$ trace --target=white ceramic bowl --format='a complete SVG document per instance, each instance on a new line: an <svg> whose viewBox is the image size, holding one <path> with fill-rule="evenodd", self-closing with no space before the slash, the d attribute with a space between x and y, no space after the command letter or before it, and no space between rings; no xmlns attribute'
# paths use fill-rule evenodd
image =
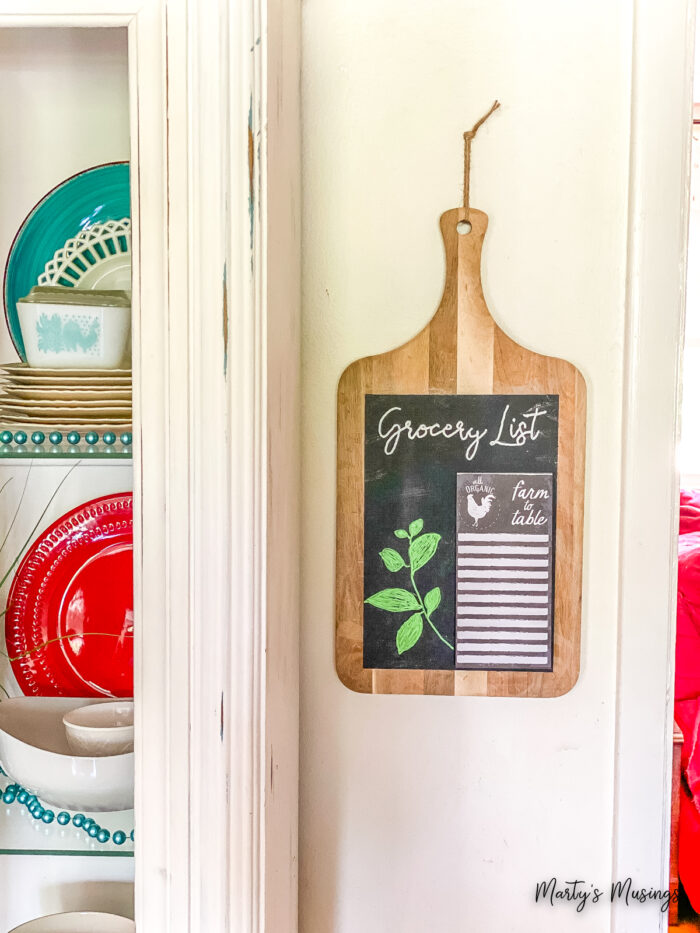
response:
<svg viewBox="0 0 700 933"><path fill-rule="evenodd" d="M3 700L0 704L0 764L11 779L39 797L42 802L68 810L88 812L113 812L133 809L134 797L134 753L102 757L73 756L68 745L63 720L64 715L85 703L84 699L23 697Z"/></svg>
<svg viewBox="0 0 700 933"><path fill-rule="evenodd" d="M116 915L96 912L70 912L48 916L31 921L13 929L8 933L135 933L135 925L133 921Z"/></svg>
<svg viewBox="0 0 700 933"><path fill-rule="evenodd" d="M134 738L134 705L132 700L121 700L107 703L95 703L75 709L64 715L63 719L68 745L75 755L105 757L133 752Z"/></svg>
<svg viewBox="0 0 700 933"><path fill-rule="evenodd" d="M127 307L108 307L53 304L18 301L17 309L27 360L30 366L40 368L85 368L108 369L118 368L123 361L128 358L131 317L131 309Z"/></svg>

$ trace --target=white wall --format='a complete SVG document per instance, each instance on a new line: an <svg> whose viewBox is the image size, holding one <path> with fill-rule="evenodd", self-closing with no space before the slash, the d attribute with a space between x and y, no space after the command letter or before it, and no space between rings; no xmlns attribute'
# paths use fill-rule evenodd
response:
<svg viewBox="0 0 700 933"><path fill-rule="evenodd" d="M609 906L595 905L574 918L572 909L535 906L534 883L552 875L610 885L612 836L620 442L632 23L628 0L566 4L556 0L446 0L439 4L425 0L306 0L304 7L304 427L300 911L302 933L465 933L543 933L571 928L598 933L607 928ZM334 673L335 390L343 368L355 358L391 348L416 334L436 308L444 279L438 213L461 203L461 134L498 97L503 104L473 145L472 204L491 215L483 269L486 298L498 322L517 340L540 351L572 360L587 378L589 406L582 657L580 682L568 696L555 700L361 696L344 689Z"/></svg>

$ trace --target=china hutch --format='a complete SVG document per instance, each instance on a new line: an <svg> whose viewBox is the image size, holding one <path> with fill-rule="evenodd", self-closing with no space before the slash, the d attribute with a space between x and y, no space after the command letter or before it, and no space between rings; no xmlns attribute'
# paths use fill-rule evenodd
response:
<svg viewBox="0 0 700 933"><path fill-rule="evenodd" d="M292 931L296 926L299 282L298 7L281 0L0 0L0 259L5 317L0 332L0 809L0 933L64 930L144 931Z"/></svg>

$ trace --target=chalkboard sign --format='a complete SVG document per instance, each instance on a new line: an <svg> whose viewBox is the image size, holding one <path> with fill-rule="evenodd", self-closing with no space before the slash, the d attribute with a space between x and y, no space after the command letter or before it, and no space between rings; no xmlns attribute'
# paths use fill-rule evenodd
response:
<svg viewBox="0 0 700 933"><path fill-rule="evenodd" d="M364 482L364 608L363 667L371 669L552 671L554 649L554 585L559 395L365 395Z"/></svg>
<svg viewBox="0 0 700 933"><path fill-rule="evenodd" d="M501 324L519 309L503 309L500 324L489 312L482 289L479 267L489 219L484 213L467 205L444 212L439 219L446 260L445 288L438 308L428 324L402 345L351 362L339 379L337 405L337 499L335 597L335 661L340 680L349 688L363 693L495 697L552 697L564 695L576 682L580 670L586 441L586 382L572 362L540 353L511 339Z"/></svg>

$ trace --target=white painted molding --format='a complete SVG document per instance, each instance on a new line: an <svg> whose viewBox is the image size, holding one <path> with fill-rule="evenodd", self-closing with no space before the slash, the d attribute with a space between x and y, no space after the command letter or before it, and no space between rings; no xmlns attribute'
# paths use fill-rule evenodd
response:
<svg viewBox="0 0 700 933"><path fill-rule="evenodd" d="M298 824L300 547L301 435L300 417L301 321L301 153L300 126L301 39L300 4L297 0L267 0L260 8L255 41L259 103L253 118L253 151L260 144L256 182L256 234L259 238L260 276L264 284L260 296L264 351L266 428L263 438L268 480L266 502L267 542L261 552L266 554L264 634L265 680L265 740L262 758L265 796L264 869L261 903L266 933L291 933L298 928L298 873L297 850Z"/></svg>
<svg viewBox="0 0 700 933"><path fill-rule="evenodd" d="M199 2L195 0L170 0L165 4L167 65L167 315L156 324L142 295L141 378L142 432L138 447L143 478L143 592L166 620L159 642L168 651L159 720L169 725L168 778L167 903L160 905L150 892L157 859L144 858L140 871L138 916L145 929L158 929L158 915L167 917L167 930L291 933L297 928L296 864L298 753L299 234L299 10L297 4L275 0ZM160 618L143 605L142 689L150 693L142 708L153 720L143 731L143 743L154 741L157 699L151 677ZM147 775L157 773L156 746L141 749L145 770L140 818L148 826L158 793ZM152 164L140 163L141 196L158 176L156 151L143 152ZM150 585L151 556L163 556L164 579L159 587ZM164 486L165 527L159 535L158 498ZM189 796L189 827L181 825L185 793ZM168 605L158 606L157 592L168 594ZM150 131L140 118L139 141Z"/></svg>
<svg viewBox="0 0 700 933"><path fill-rule="evenodd" d="M128 26L129 35L134 241L135 567L137 740L136 745L136 916L138 929L179 933L293 933L297 925L299 402L299 4L287 0L0 0L0 26Z"/></svg>
<svg viewBox="0 0 700 933"><path fill-rule="evenodd" d="M615 881L631 876L637 886L664 888L668 887L676 584L676 546L678 522L678 483L676 454L679 371L684 301L692 119L692 85L695 0L671 0L663 5L636 0L634 12L625 386L623 445L615 800L613 868ZM635 910L618 903L611 910L614 933L646 933L666 929L667 916L655 910Z"/></svg>

